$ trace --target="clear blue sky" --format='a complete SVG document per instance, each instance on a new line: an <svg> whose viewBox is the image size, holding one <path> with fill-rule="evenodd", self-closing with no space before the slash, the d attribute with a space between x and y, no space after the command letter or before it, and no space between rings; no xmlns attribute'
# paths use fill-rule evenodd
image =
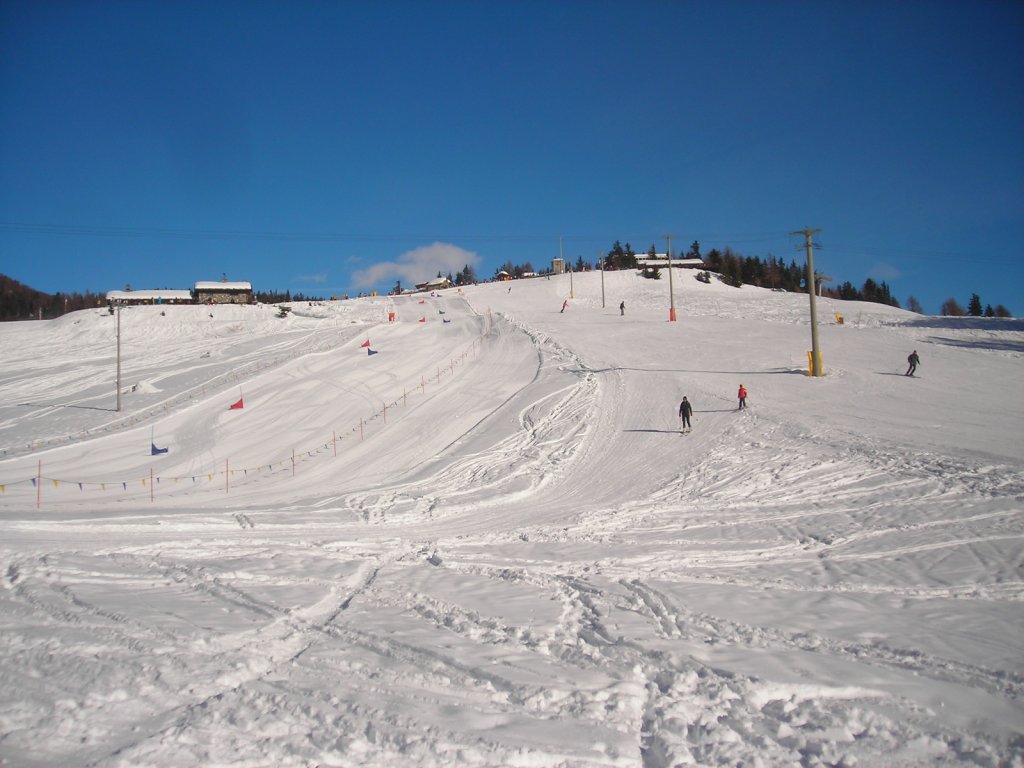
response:
<svg viewBox="0 0 1024 768"><path fill-rule="evenodd" d="M45 292L123 288L188 288L198 279L250 280L256 288L331 295L422 281L470 263L485 277L507 260L548 267L563 235L566 257L593 260L617 238L643 251L670 232L675 246L731 247L743 254L804 260L793 230L819 226L816 266L837 281L885 280L902 303L913 293L931 314L950 296L965 305L971 294L1024 315L1024 2L964 0L949 2L490 2L100 1L4 0L0 8L0 272Z"/></svg>

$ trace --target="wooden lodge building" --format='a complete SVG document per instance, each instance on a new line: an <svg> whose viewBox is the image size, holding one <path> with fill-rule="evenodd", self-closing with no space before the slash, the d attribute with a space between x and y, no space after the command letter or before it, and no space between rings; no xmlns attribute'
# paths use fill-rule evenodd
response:
<svg viewBox="0 0 1024 768"><path fill-rule="evenodd" d="M254 299L252 287L248 281L224 282L205 281L207 282L196 282L194 288L195 302L201 304L248 304L253 303Z"/></svg>
<svg viewBox="0 0 1024 768"><path fill-rule="evenodd" d="M106 299L109 306L121 305L162 304L247 304L254 303L254 293L249 281L201 281L195 283L193 290L174 289L144 290L113 290L107 292Z"/></svg>

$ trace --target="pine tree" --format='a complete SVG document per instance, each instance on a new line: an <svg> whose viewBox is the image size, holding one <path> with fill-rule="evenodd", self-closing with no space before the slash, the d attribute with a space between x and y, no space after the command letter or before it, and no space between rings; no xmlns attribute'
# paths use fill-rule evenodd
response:
<svg viewBox="0 0 1024 768"><path fill-rule="evenodd" d="M625 250L617 239L610 250L609 250L605 260L605 268L609 270L616 270L626 268L625 259Z"/></svg>
<svg viewBox="0 0 1024 768"><path fill-rule="evenodd" d="M977 293L972 293L969 302L967 311L970 316L979 317L983 315L983 310L980 298Z"/></svg>
<svg viewBox="0 0 1024 768"><path fill-rule="evenodd" d="M721 258L721 252L716 249L712 249L704 260L705 265L711 270L721 272L721 267L722 263Z"/></svg>
<svg viewBox="0 0 1024 768"><path fill-rule="evenodd" d="M631 247L629 243L625 243L624 254L623 261L624 267L630 269L635 269L637 266L636 254Z"/></svg>
<svg viewBox="0 0 1024 768"><path fill-rule="evenodd" d="M874 302L878 303L880 301L879 294L879 288L873 279L867 278L864 283L862 289L862 300L870 302Z"/></svg>
<svg viewBox="0 0 1024 768"><path fill-rule="evenodd" d="M724 282L729 285L735 287L741 287L743 284L743 279L741 259L736 256L728 246L727 246L722 254L721 263L721 272Z"/></svg>

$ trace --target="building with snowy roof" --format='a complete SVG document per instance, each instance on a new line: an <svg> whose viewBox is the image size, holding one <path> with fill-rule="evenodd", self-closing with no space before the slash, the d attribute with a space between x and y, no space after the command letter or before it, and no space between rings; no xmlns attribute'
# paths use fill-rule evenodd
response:
<svg viewBox="0 0 1024 768"><path fill-rule="evenodd" d="M652 256L648 254L636 254L636 260L638 268L651 267L665 267L669 266L669 260L666 254L662 253L657 253ZM675 268L704 269L707 268L702 259L671 257L671 266Z"/></svg>
<svg viewBox="0 0 1024 768"><path fill-rule="evenodd" d="M193 303L192 291L177 289L160 289L158 290L111 290L106 293L106 299L109 305L168 304L189 304Z"/></svg>
<svg viewBox="0 0 1024 768"><path fill-rule="evenodd" d="M416 284L416 290L419 292L434 290L439 290L451 287L452 284L447 277L440 277L433 280L420 284Z"/></svg>
<svg viewBox="0 0 1024 768"><path fill-rule="evenodd" d="M254 298L251 284L247 281L200 281L195 283L193 292L196 302L202 304L220 304L224 303L241 304L253 303Z"/></svg>

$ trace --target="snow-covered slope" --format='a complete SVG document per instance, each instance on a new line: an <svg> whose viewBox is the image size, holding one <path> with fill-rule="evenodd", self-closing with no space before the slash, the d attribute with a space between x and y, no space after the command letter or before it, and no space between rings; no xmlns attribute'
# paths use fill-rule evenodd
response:
<svg viewBox="0 0 1024 768"><path fill-rule="evenodd" d="M818 308L825 377L807 376L808 297L674 277L678 322L669 323L668 283L624 273L578 274L568 275L417 296L297 306L283 319L274 307L136 307L122 313L123 411L115 412L115 318L96 309L48 322L0 324L0 585L0 758L12 765L638 766L713 765L1019 765L1024 758L1022 556L1024 323L1011 320L928 318L877 305L821 300ZM694 403L693 431L680 435L676 410L683 394ZM922 358L918 379L902 376L913 348ZM740 383L750 391L747 411L735 410Z"/></svg>

